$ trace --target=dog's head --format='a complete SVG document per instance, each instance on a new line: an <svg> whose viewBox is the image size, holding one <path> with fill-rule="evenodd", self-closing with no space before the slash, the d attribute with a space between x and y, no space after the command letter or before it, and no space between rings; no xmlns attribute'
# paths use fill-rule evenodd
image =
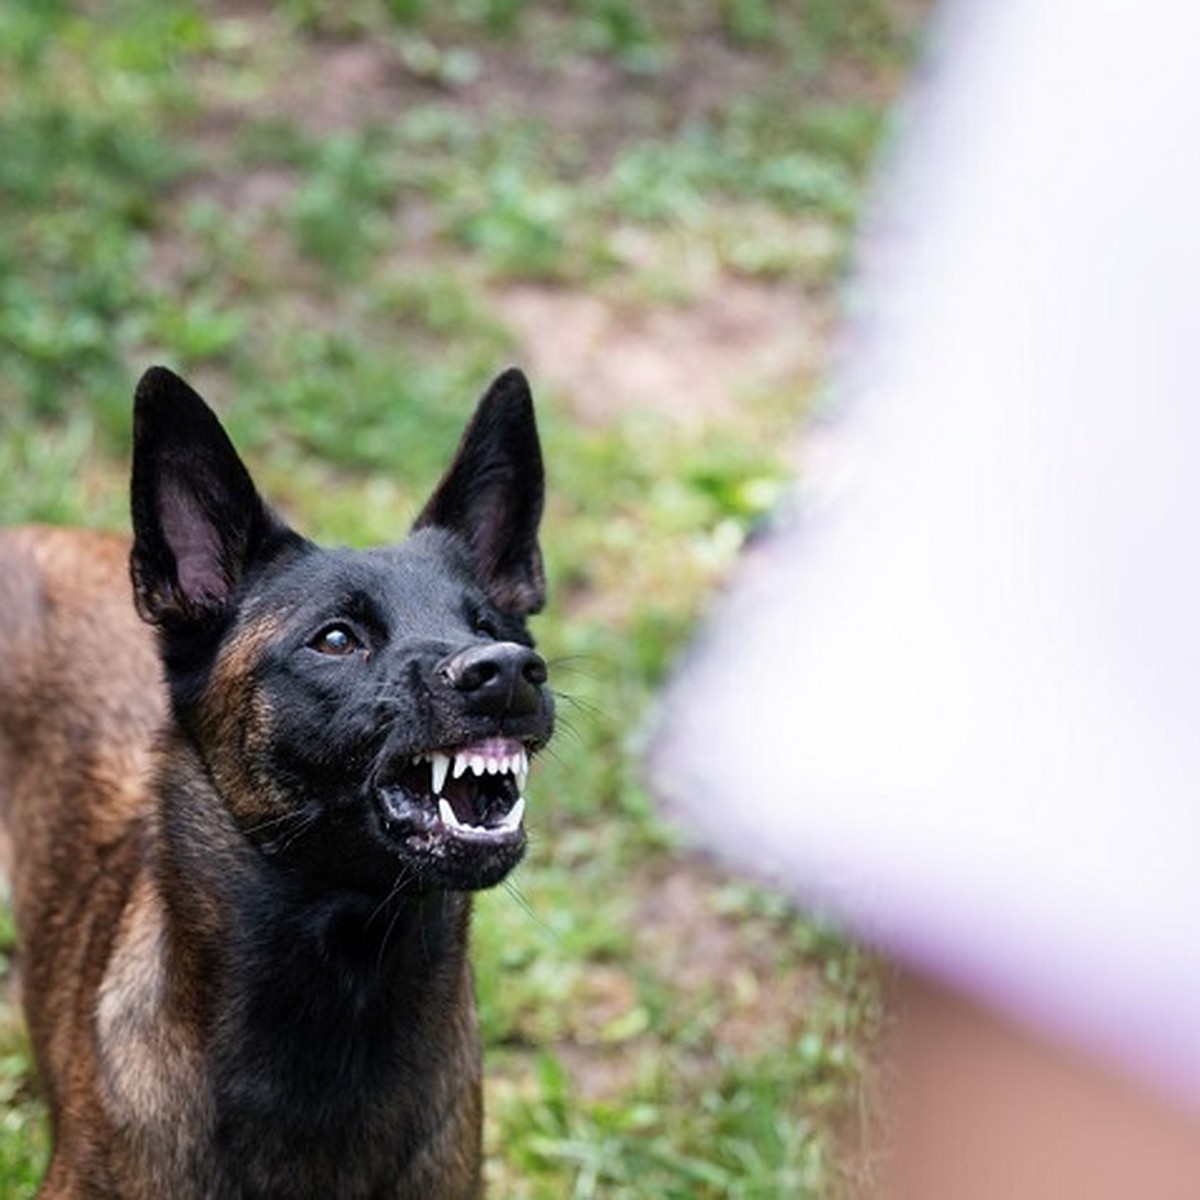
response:
<svg viewBox="0 0 1200 1200"><path fill-rule="evenodd" d="M543 605L545 588L537 534L543 503L543 468L530 394L524 376L511 370L494 381L465 431L456 456L404 542L373 550L322 549L293 530L266 506L215 415L191 388L168 370L155 367L141 379L135 402L132 573L137 610L157 628L174 713L239 831L262 853L313 885L413 891L491 887L519 861L525 846L523 793L530 760L552 734L553 708L545 664L535 651L525 619Z"/></svg>

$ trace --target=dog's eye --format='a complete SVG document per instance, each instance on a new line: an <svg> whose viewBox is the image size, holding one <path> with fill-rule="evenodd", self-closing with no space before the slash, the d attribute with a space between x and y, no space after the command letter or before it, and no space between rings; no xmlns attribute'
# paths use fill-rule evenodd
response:
<svg viewBox="0 0 1200 1200"><path fill-rule="evenodd" d="M481 637L493 639L498 639L499 635L496 625L487 617L483 615L476 615L472 622L474 632Z"/></svg>
<svg viewBox="0 0 1200 1200"><path fill-rule="evenodd" d="M344 624L338 623L329 626L320 631L309 644L312 649L327 656L340 657L351 655L362 648L362 643L352 629Z"/></svg>

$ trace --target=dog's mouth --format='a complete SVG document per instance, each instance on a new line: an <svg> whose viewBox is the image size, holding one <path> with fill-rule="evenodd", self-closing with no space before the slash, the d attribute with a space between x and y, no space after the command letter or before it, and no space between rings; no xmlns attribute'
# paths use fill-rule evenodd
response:
<svg viewBox="0 0 1200 1200"><path fill-rule="evenodd" d="M529 770L529 752L524 744L514 739L490 738L462 746L421 752L411 756L398 774L377 788L379 809L385 827L393 836L423 835L488 846L498 846L523 840L524 793Z"/></svg>

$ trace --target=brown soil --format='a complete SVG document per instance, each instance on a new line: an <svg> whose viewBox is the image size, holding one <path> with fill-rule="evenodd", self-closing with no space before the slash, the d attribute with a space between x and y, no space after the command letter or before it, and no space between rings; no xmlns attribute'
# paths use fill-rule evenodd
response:
<svg viewBox="0 0 1200 1200"><path fill-rule="evenodd" d="M828 308L796 287L729 279L689 303L666 307L625 306L601 295L528 285L510 287L499 295L499 308L524 345L526 361L534 374L561 395L583 421L602 425L629 408L659 409L681 420L712 422L733 417L740 399L802 387L818 374L824 359Z"/></svg>

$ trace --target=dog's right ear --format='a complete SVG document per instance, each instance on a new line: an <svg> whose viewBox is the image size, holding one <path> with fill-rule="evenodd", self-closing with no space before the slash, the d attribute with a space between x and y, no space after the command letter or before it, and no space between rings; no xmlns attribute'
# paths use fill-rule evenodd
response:
<svg viewBox="0 0 1200 1200"><path fill-rule="evenodd" d="M134 535L131 569L136 607L144 619L165 628L197 623L215 623L224 618L236 588L252 564L273 554L286 539L301 540L268 510L216 416L196 392L170 370L156 365L143 374L135 394L131 506Z"/></svg>

